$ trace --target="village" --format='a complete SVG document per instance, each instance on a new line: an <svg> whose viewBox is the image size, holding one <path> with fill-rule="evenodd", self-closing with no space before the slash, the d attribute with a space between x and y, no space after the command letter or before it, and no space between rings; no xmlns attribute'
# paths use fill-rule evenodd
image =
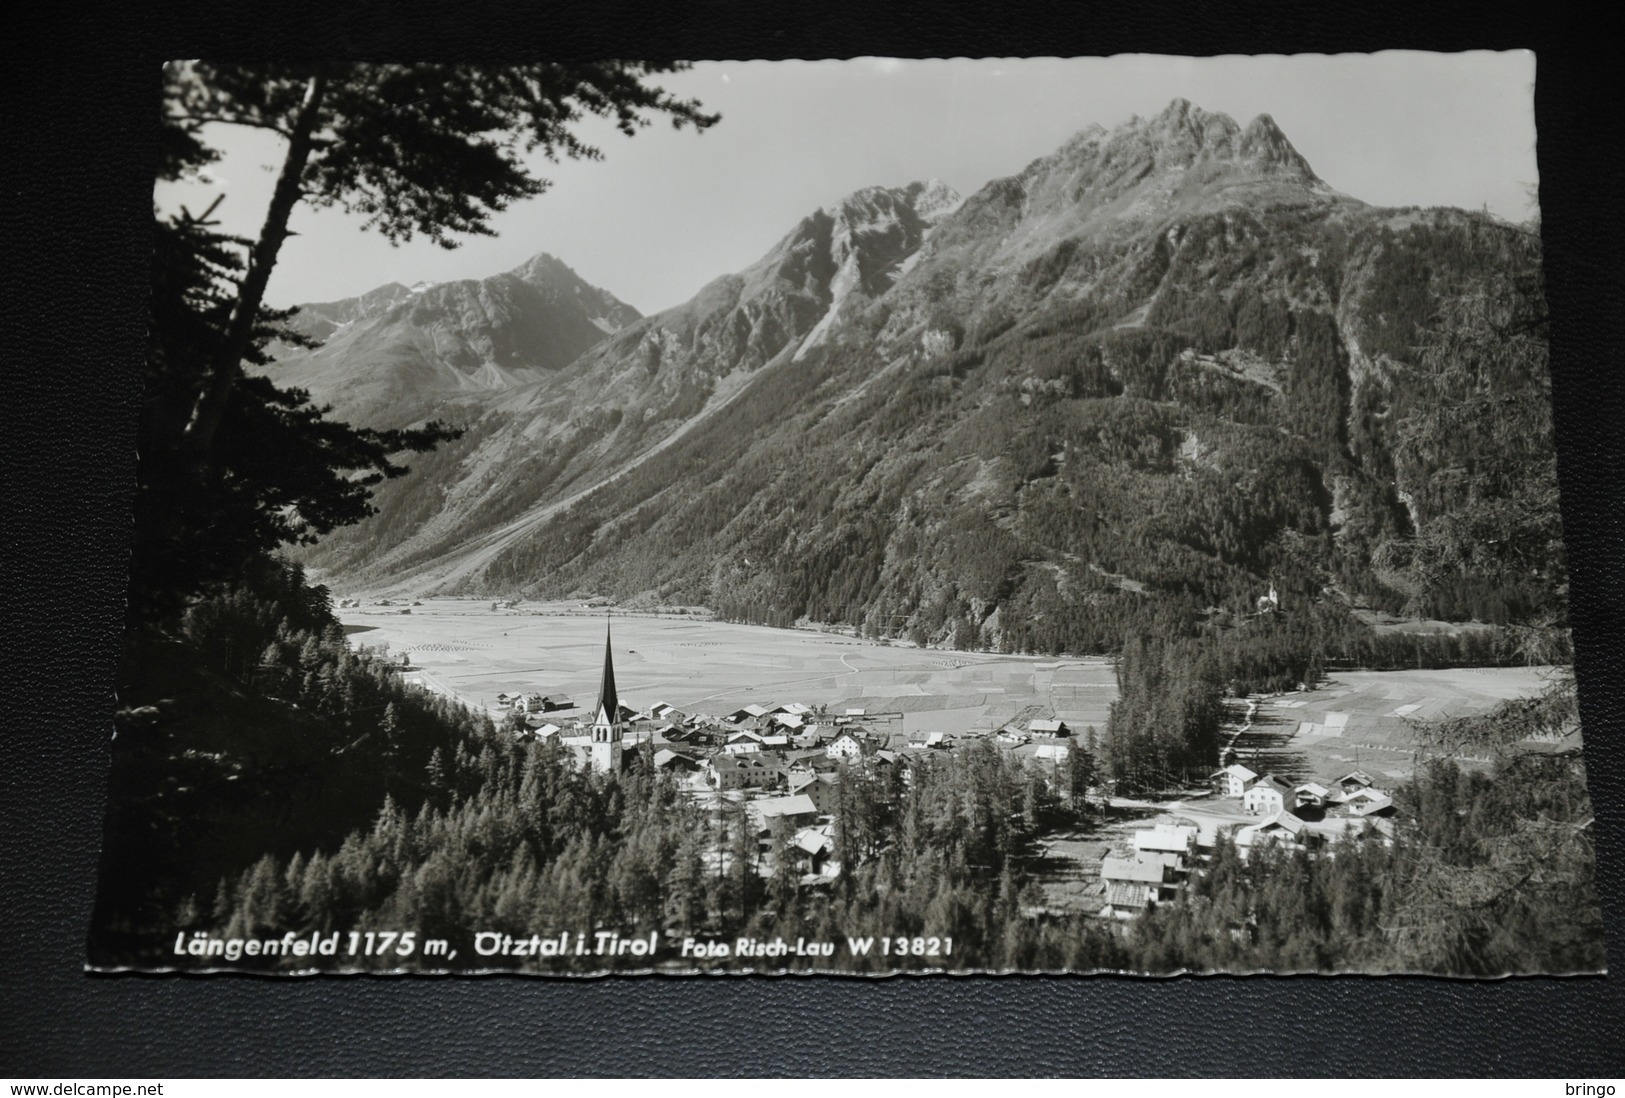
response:
<svg viewBox="0 0 1625 1098"><path fill-rule="evenodd" d="M756 873L770 878L792 857L801 887L820 888L839 876L834 830L838 787L854 771L890 770L905 787L924 760L984 739L1042 773L1057 792L1071 779L1068 769L1073 750L1088 750L1065 720L1035 716L986 731L910 733L892 730L903 714L800 703L748 704L723 715L686 711L662 701L639 710L620 702L607 637L602 680L590 721L569 699L535 692L497 695L491 715L517 743L557 743L576 765L602 771L621 768L639 751L719 820L731 808L755 839ZM1102 820L1069 868L1077 884L1059 903L1040 905L1029 914L1082 913L1121 923L1171 900L1211 858L1222 835L1243 859L1266 845L1331 857L1336 841L1347 834L1392 843L1394 801L1365 770L1297 782L1241 764L1232 748L1205 788L1182 790L1177 798L1151 802L1116 796L1111 788L1091 787L1083 797L1097 805ZM1050 842L1046 855L1080 847L1075 843ZM719 849L711 855L720 870L729 856ZM1257 703L1250 703L1243 731L1250 728Z"/></svg>
<svg viewBox="0 0 1625 1098"><path fill-rule="evenodd" d="M1059 799L1072 803L1074 822L1045 824L1026 855L1023 911L1033 918L1084 916L1121 926L1174 899L1208 867L1222 842L1245 858L1264 846L1334 859L1344 836L1389 844L1403 808L1394 795L1416 772L1418 722L1486 712L1505 699L1537 695L1548 675L1541 667L1382 671L1348 670L1282 694L1228 697L1215 771L1185 775L1152 792L1121 789L1091 778L1075 792L1074 775L1108 726L1117 686L1111 661L927 649L813 630L783 630L714 621L695 613L616 613L613 663L651 704L615 702L612 721L594 707L607 661L604 607L573 603L491 608L490 601L431 597L401 616L406 596L391 606L345 607L347 627L394 652L403 678L487 714L510 742L553 744L579 766L623 766L638 752L671 778L712 822L706 860L718 875L731 868L737 820L754 828L759 874L784 881L779 864L789 855L802 889L825 889L841 878L834 824L841 779L856 772L908 786L921 766L990 746L1039 775ZM1484 762L1457 755L1460 765L1482 767Z"/></svg>

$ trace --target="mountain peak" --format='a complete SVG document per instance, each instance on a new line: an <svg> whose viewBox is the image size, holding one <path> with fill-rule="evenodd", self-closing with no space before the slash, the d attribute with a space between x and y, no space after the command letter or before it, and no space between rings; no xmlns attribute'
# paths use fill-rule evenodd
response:
<svg viewBox="0 0 1625 1098"><path fill-rule="evenodd" d="M1229 114L1206 111L1183 98L1174 98L1163 111L1150 120L1133 119L1113 133L1113 143L1120 141L1146 144L1160 168L1192 168L1200 165L1314 185L1322 182L1268 114L1259 114L1243 129Z"/></svg>
<svg viewBox="0 0 1625 1098"><path fill-rule="evenodd" d="M922 221L932 225L959 207L963 201L962 195L941 180L934 177L926 181L913 183L904 189L911 205Z"/></svg>
<svg viewBox="0 0 1625 1098"><path fill-rule="evenodd" d="M507 273L513 276L530 280L562 277L571 278L577 277L570 267L549 253L540 251Z"/></svg>
<svg viewBox="0 0 1625 1098"><path fill-rule="evenodd" d="M879 222L901 218L919 221L928 227L957 207L962 200L960 195L941 180L934 178L923 182L917 181L901 187L869 186L850 193L822 212L835 219L857 225L874 225Z"/></svg>
<svg viewBox="0 0 1625 1098"><path fill-rule="evenodd" d="M1242 133L1240 151L1244 157L1254 162L1272 166L1285 173L1298 176L1313 184L1322 182L1299 152L1295 148L1270 115L1266 113L1255 117Z"/></svg>

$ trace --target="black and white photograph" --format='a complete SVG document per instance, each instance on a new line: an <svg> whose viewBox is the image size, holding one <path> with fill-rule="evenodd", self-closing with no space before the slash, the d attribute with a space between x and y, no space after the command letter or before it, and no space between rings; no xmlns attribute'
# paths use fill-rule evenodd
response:
<svg viewBox="0 0 1625 1098"><path fill-rule="evenodd" d="M527 64L176 61L164 67L134 508L105 831L87 955L92 972L666 974L1601 974L1607 966L1574 662L1548 351L1532 52L1392 53L1282 56L554 62Z"/></svg>

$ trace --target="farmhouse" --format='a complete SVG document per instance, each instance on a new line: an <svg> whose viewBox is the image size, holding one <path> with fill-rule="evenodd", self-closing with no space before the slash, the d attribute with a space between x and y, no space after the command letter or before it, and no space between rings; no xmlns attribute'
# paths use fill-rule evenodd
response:
<svg viewBox="0 0 1625 1098"><path fill-rule="evenodd" d="M1294 787L1295 806L1321 809L1325 807L1331 792L1327 787L1314 782L1307 782Z"/></svg>
<svg viewBox="0 0 1625 1098"><path fill-rule="evenodd" d="M878 745L860 728L848 728L842 730L825 748L825 752L830 758L848 761L872 756L878 749Z"/></svg>
<svg viewBox="0 0 1625 1098"><path fill-rule="evenodd" d="M1211 775L1216 795L1240 798L1258 779L1258 774L1236 762Z"/></svg>
<svg viewBox="0 0 1625 1098"><path fill-rule="evenodd" d="M1100 911L1100 917L1121 920L1131 920L1142 914L1152 904L1144 888L1128 883L1108 881L1103 883L1105 889L1104 904Z"/></svg>
<svg viewBox="0 0 1625 1098"><path fill-rule="evenodd" d="M830 866L829 855L834 847L828 832L817 828L808 827L797 832L791 844L789 853L795 860L799 871L805 875L823 875Z"/></svg>
<svg viewBox="0 0 1625 1098"><path fill-rule="evenodd" d="M836 779L832 776L799 770L792 771L787 781L787 788L791 795L805 795L811 799L821 814L827 814L833 811L836 788Z"/></svg>
<svg viewBox="0 0 1625 1098"><path fill-rule="evenodd" d="M1180 856L1176 854L1155 854L1132 857L1107 857L1101 864L1100 877L1107 887L1108 906L1118 910L1114 911L1115 917L1133 917L1122 914L1123 910L1133 910L1137 899L1140 910L1172 895L1176 875L1179 871Z"/></svg>
<svg viewBox="0 0 1625 1098"><path fill-rule="evenodd" d="M1057 719L1035 719L1029 722L1028 730L1034 734L1050 736L1071 736L1071 731L1064 721Z"/></svg>
<svg viewBox="0 0 1625 1098"><path fill-rule="evenodd" d="M1165 824L1149 829L1144 829L1134 832L1133 840L1136 853L1144 855L1167 854L1185 855L1198 837L1198 828L1191 826L1179 826Z"/></svg>
<svg viewBox="0 0 1625 1098"><path fill-rule="evenodd" d="M1241 828L1236 832L1235 842L1239 852L1245 857L1250 850L1265 844L1275 842L1297 845L1304 841L1305 822L1288 812L1283 811L1258 824Z"/></svg>
<svg viewBox="0 0 1625 1098"><path fill-rule="evenodd" d="M742 731L729 737L724 745L723 750L727 753L733 755L758 752L762 749L762 738L751 731Z"/></svg>
<svg viewBox="0 0 1625 1098"><path fill-rule="evenodd" d="M1264 815L1273 815L1296 806L1296 796L1293 789L1289 784L1274 776L1265 776L1249 787L1244 795L1243 801L1244 811L1249 814Z"/></svg>
<svg viewBox="0 0 1625 1098"><path fill-rule="evenodd" d="M1385 814L1392 814L1393 802L1387 794L1374 788L1365 788L1345 796L1344 803L1351 815L1361 817Z"/></svg>
<svg viewBox="0 0 1625 1098"><path fill-rule="evenodd" d="M1362 789L1368 788L1374 785L1373 779L1365 772L1357 769L1337 780L1334 784L1339 787L1344 794L1352 794Z"/></svg>
<svg viewBox="0 0 1625 1098"><path fill-rule="evenodd" d="M783 820L794 826L799 827L815 823L820 813L810 797L803 795L768 797L747 802L744 808L754 821L758 831L766 829L773 821Z"/></svg>
<svg viewBox="0 0 1625 1098"><path fill-rule="evenodd" d="M699 769L701 765L699 761L685 754L666 748L655 752L653 760L654 764L657 768L675 773L691 773Z"/></svg>

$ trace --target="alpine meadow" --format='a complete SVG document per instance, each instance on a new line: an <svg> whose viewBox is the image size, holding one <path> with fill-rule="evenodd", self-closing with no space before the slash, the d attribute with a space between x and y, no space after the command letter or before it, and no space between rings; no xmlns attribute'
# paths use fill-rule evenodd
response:
<svg viewBox="0 0 1625 1098"><path fill-rule="evenodd" d="M1101 117L1017 170L961 194L938 177L829 195L750 264L647 316L546 251L491 277L389 281L352 297L273 308L266 291L300 209L346 211L394 243L509 236L510 207L549 203L547 165L617 170L599 129L644 142L650 121L702 145L731 125L685 65L223 65L170 65L162 111L166 181L205 187L228 127L256 129L276 143L276 185L257 238L159 202L135 546L92 967L277 972L1418 972L1462 976L1599 972L1606 966L1569 632L1537 215L1517 222L1484 209L1372 205L1324 180L1268 113L1242 119L1163 93L1154 114Z"/></svg>

